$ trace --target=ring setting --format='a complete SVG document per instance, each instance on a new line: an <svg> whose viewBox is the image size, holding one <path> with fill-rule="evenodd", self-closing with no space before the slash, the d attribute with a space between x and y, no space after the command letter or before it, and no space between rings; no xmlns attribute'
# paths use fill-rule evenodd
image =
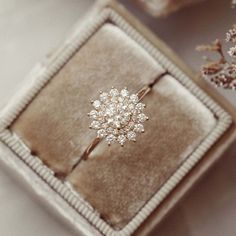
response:
<svg viewBox="0 0 236 236"><path fill-rule="evenodd" d="M110 91L106 92L100 92L99 100L91 101L93 108L88 114L91 120L90 128L97 131L97 138L101 139L105 139L110 146L113 143L118 142L122 147L127 141L131 141L135 142L138 133L144 133L144 122L148 120L148 117L144 114L145 107L146 107L144 103L141 103L138 94L132 94L125 88L119 91L117 88L112 87Z"/></svg>

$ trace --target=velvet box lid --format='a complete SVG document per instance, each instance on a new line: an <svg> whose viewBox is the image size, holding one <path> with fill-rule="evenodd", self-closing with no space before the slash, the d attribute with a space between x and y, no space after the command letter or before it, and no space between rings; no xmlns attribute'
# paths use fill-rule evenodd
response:
<svg viewBox="0 0 236 236"><path fill-rule="evenodd" d="M35 69L19 93L1 114L0 125L1 129L0 138L16 155L3 160L11 165L26 178L37 193L39 193L79 230L85 235L130 235L134 233L146 235L179 199L196 180L221 154L235 136L234 115L229 105L219 100L218 96L203 88L203 83L195 80L193 75L167 47L136 20L122 7L112 1L107 4L98 7L78 27L59 50L46 62ZM120 88L127 87L134 93L164 73L166 74L153 87L152 92L144 98L150 120L146 126L146 133L140 136L137 141L141 144L128 144L122 148L117 145L108 146L103 142L91 153L91 158L76 165L83 152L96 134L88 129L89 121L86 115L90 109L90 99L97 98L99 90L107 90L113 86Z"/></svg>

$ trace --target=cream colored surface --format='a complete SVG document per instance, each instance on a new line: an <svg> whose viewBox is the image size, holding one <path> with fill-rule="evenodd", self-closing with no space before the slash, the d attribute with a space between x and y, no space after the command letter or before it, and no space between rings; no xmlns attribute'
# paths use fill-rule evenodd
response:
<svg viewBox="0 0 236 236"><path fill-rule="evenodd" d="M38 60L57 44L89 3L88 1L52 1L45 1L23 0L19 2L1 0L0 17L1 42L0 51L1 68L0 72L1 76L0 83L1 105L11 96L18 87L23 77ZM209 236L222 235L232 236L236 234L236 230L234 222L235 217L235 188L236 184L235 167L235 148L232 148L231 152L215 167L189 195L186 199L157 230L158 234L163 236L182 235L192 236L199 235L205 235ZM157 24L156 21L152 22L148 17L145 21L152 25L153 29L167 41L193 67L198 68L200 61L199 55L193 53L193 48L196 43L212 40L216 35L221 36L227 27L233 22L234 16L229 10L225 1L210 1L194 9L185 11ZM68 228L52 217L51 213L47 213L41 205L29 195L23 185L16 181L6 169L1 165L0 193L2 205L0 219L0 229L1 235L21 236L36 235L61 235L66 236L77 235L70 232ZM236 98L233 92L224 92L226 96L234 102ZM187 34L192 36L191 40L178 32L183 29L187 29ZM196 23L195 27L188 27L189 22ZM208 9L213 9L210 15ZM201 12L201 19L199 19L199 12ZM219 20L224 17L224 21Z"/></svg>

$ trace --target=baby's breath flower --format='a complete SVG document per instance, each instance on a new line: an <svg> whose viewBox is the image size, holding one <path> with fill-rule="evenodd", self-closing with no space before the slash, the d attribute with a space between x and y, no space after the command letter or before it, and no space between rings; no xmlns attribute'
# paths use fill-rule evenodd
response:
<svg viewBox="0 0 236 236"><path fill-rule="evenodd" d="M203 77L215 84L217 86L222 88L235 90L236 88L236 45L232 46L228 51L228 53L231 58L231 60L227 60L224 54L225 54L223 50L222 43L218 40L215 41L209 45L204 45L197 47L198 52L199 51L208 51L217 53L220 57L218 60L212 60L208 58L207 57L207 62L202 68L202 73ZM236 43L236 25L234 25L233 28L228 31L226 35L226 42L231 43Z"/></svg>
<svg viewBox="0 0 236 236"><path fill-rule="evenodd" d="M236 25L234 25L232 29L229 30L226 34L226 42L231 42L236 43Z"/></svg>

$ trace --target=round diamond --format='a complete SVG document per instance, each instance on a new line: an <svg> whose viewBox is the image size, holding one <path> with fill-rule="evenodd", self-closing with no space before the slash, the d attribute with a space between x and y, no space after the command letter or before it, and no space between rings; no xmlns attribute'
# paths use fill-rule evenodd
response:
<svg viewBox="0 0 236 236"><path fill-rule="evenodd" d="M115 142L116 138L114 135L111 134L106 137L106 142L107 140L108 144L110 144L114 142Z"/></svg>
<svg viewBox="0 0 236 236"><path fill-rule="evenodd" d="M118 97L114 96L111 97L111 102L115 103L114 104L118 103Z"/></svg>
<svg viewBox="0 0 236 236"><path fill-rule="evenodd" d="M127 138L132 141L136 141L136 133L133 131L129 131L127 134Z"/></svg>
<svg viewBox="0 0 236 236"><path fill-rule="evenodd" d="M128 106L125 104L121 106L121 108L123 111L127 110Z"/></svg>
<svg viewBox="0 0 236 236"><path fill-rule="evenodd" d="M98 121L93 121L90 126L92 129L99 129L100 127L100 122Z"/></svg>
<svg viewBox="0 0 236 236"><path fill-rule="evenodd" d="M116 97L114 96L118 96L119 95L119 91L116 89L114 88L110 90L110 95Z"/></svg>
<svg viewBox="0 0 236 236"><path fill-rule="evenodd" d="M142 113L138 115L137 118L139 122L144 122L149 118L144 114Z"/></svg>
<svg viewBox="0 0 236 236"><path fill-rule="evenodd" d="M104 113L105 115L104 111L99 111L97 114L97 120L100 120L101 122L105 120Z"/></svg>
<svg viewBox="0 0 236 236"><path fill-rule="evenodd" d="M106 137L107 133L105 129L102 129L98 130L97 134L99 138L103 138Z"/></svg>
<svg viewBox="0 0 236 236"><path fill-rule="evenodd" d="M124 113L124 114L121 119L121 123L122 125L126 125L130 120L130 115L131 117L130 113Z"/></svg>
<svg viewBox="0 0 236 236"><path fill-rule="evenodd" d="M89 116L94 119L96 119L98 116L98 112L96 110L92 110L91 112L90 110Z"/></svg>
<svg viewBox="0 0 236 236"><path fill-rule="evenodd" d="M119 130L118 129L114 129L112 133L115 135L118 135L119 134Z"/></svg>
<svg viewBox="0 0 236 236"><path fill-rule="evenodd" d="M101 102L98 100L97 100L93 102L93 105L95 109L97 109L101 106Z"/></svg>
<svg viewBox="0 0 236 236"><path fill-rule="evenodd" d="M114 128L110 127L109 127L106 129L108 133L113 133L114 132Z"/></svg>
<svg viewBox="0 0 236 236"><path fill-rule="evenodd" d="M126 141L126 136L124 135L119 135L117 139L118 142L123 146Z"/></svg>
<svg viewBox="0 0 236 236"><path fill-rule="evenodd" d="M136 105L136 109L139 111L143 111L145 107L145 104L141 103L139 103Z"/></svg>
<svg viewBox="0 0 236 236"><path fill-rule="evenodd" d="M134 103L138 103L139 99L137 95L135 94L133 94L130 96L130 100Z"/></svg>
<svg viewBox="0 0 236 236"><path fill-rule="evenodd" d="M131 123L130 121L128 125L129 129L133 129L135 125L135 124L132 120Z"/></svg>
<svg viewBox="0 0 236 236"><path fill-rule="evenodd" d="M130 110L132 110L136 107L135 106L132 102L131 104L128 105L130 106L128 106Z"/></svg>
<svg viewBox="0 0 236 236"><path fill-rule="evenodd" d="M115 115L116 111L116 107L115 104L109 104L106 109L106 111L105 111L107 116L111 117Z"/></svg>
<svg viewBox="0 0 236 236"><path fill-rule="evenodd" d="M124 100L124 98L122 97L118 97L118 101L122 104Z"/></svg>
<svg viewBox="0 0 236 236"><path fill-rule="evenodd" d="M144 126L141 124L135 124L134 129L134 131L140 133L144 132Z"/></svg>
<svg viewBox="0 0 236 236"><path fill-rule="evenodd" d="M121 96L124 97L128 97L129 95L129 91L126 89L122 89L121 92Z"/></svg>
<svg viewBox="0 0 236 236"><path fill-rule="evenodd" d="M100 126L104 129L110 128L109 127L107 123L106 123L104 123Z"/></svg>
<svg viewBox="0 0 236 236"><path fill-rule="evenodd" d="M102 101L106 101L108 98L108 93L104 92L103 91L100 95L100 100Z"/></svg>
<svg viewBox="0 0 236 236"><path fill-rule="evenodd" d="M117 128L121 128L121 124L120 121L117 120L113 122L114 127Z"/></svg>

